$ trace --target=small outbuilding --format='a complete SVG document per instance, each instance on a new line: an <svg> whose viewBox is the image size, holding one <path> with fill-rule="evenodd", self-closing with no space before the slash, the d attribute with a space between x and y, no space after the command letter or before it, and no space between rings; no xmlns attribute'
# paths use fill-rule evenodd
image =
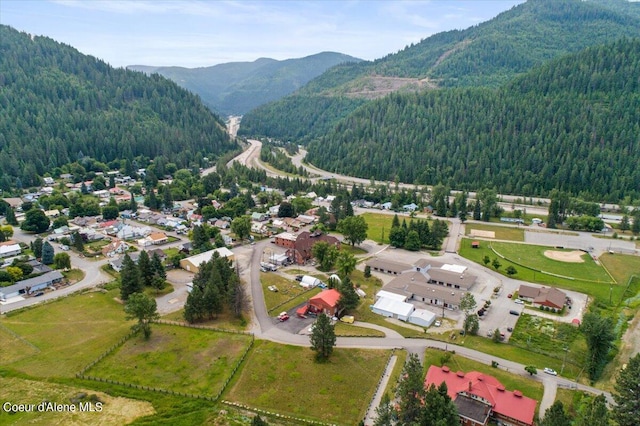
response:
<svg viewBox="0 0 640 426"><path fill-rule="evenodd" d="M389 298L381 297L377 301L371 308L374 313L390 318L398 319L403 321L407 321L415 308L412 304Z"/></svg>
<svg viewBox="0 0 640 426"><path fill-rule="evenodd" d="M415 309L411 314L408 320L411 323L423 327L428 327L432 325L435 320L436 316L434 313L424 309Z"/></svg>
<svg viewBox="0 0 640 426"><path fill-rule="evenodd" d="M300 285L304 288L312 288L317 286L321 284L322 282L317 278L311 276L305 275L301 278Z"/></svg>

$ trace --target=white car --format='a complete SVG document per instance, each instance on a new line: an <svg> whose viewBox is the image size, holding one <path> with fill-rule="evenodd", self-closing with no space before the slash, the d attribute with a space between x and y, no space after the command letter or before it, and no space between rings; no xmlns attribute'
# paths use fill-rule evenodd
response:
<svg viewBox="0 0 640 426"><path fill-rule="evenodd" d="M554 370L550 368L545 367L543 370L546 373L555 376L557 376L557 372Z"/></svg>
<svg viewBox="0 0 640 426"><path fill-rule="evenodd" d="M441 326L441 322L440 320L436 320L434 324L435 327L439 327Z"/></svg>
<svg viewBox="0 0 640 426"><path fill-rule="evenodd" d="M524 303L524 301L520 299L516 299L514 302L517 304L519 304L523 305Z"/></svg>

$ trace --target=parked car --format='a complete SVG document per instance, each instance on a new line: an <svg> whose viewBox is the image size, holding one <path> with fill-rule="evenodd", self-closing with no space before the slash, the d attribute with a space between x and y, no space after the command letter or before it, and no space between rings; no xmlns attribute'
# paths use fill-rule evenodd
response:
<svg viewBox="0 0 640 426"><path fill-rule="evenodd" d="M346 323L351 324L355 321L355 317L351 315L345 315L340 318L340 321Z"/></svg>
<svg viewBox="0 0 640 426"><path fill-rule="evenodd" d="M295 278L295 280L299 282L302 281L303 277L302 275L297 275Z"/></svg>
<svg viewBox="0 0 640 426"><path fill-rule="evenodd" d="M278 288L274 285L270 285L269 287L268 285L268 290L272 291L273 292L278 292Z"/></svg>
<svg viewBox="0 0 640 426"><path fill-rule="evenodd" d="M516 299L514 302L517 304L524 304L524 301L520 299Z"/></svg>
<svg viewBox="0 0 640 426"><path fill-rule="evenodd" d="M514 310L510 310L509 314L510 313L512 315L519 316L520 314L519 312Z"/></svg>
<svg viewBox="0 0 640 426"><path fill-rule="evenodd" d="M441 326L441 322L440 320L436 320L434 323L435 328L436 327L440 327Z"/></svg>
<svg viewBox="0 0 640 426"><path fill-rule="evenodd" d="M557 376L557 372L550 368L546 367L542 370L546 373L555 376Z"/></svg>
<svg viewBox="0 0 640 426"><path fill-rule="evenodd" d="M36 293L35 292L34 297L36 297L43 296L44 294L44 292L40 291Z"/></svg>
<svg viewBox="0 0 640 426"><path fill-rule="evenodd" d="M513 328L512 327L508 327L507 330L509 332L513 332Z"/></svg>
<svg viewBox="0 0 640 426"><path fill-rule="evenodd" d="M283 322L288 320L289 318L289 314L288 316L287 312L281 312L278 316L279 321Z"/></svg>
<svg viewBox="0 0 640 426"><path fill-rule="evenodd" d="M511 293L507 295L508 298L512 298L513 295Z"/></svg>

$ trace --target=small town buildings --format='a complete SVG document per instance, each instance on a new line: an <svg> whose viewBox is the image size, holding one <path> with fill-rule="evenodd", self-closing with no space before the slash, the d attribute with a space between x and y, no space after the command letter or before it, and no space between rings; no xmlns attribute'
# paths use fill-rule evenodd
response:
<svg viewBox="0 0 640 426"><path fill-rule="evenodd" d="M278 246L290 249L294 248L297 237L293 234L286 232L285 232L275 235L274 239L274 243Z"/></svg>
<svg viewBox="0 0 640 426"><path fill-rule="evenodd" d="M392 298L384 297L379 297L376 302L370 309L375 313L390 318L398 319L403 321L407 321L415 308L412 304Z"/></svg>
<svg viewBox="0 0 640 426"><path fill-rule="evenodd" d="M537 401L527 397L517 390L509 391L494 377L475 371L465 373L461 371L453 372L446 366L438 367L433 365L429 367L424 384L425 389L432 385L437 386L446 382L448 394L456 406L463 426L484 426L493 423L515 426L534 426L534 417Z"/></svg>
<svg viewBox="0 0 640 426"><path fill-rule="evenodd" d="M368 261L366 265L370 267L372 271L384 273L394 275L398 275L404 272L412 269L410 265L399 262L375 258Z"/></svg>
<svg viewBox="0 0 640 426"><path fill-rule="evenodd" d="M197 273L199 272L199 266L203 263L207 262L213 258L216 253L220 257L228 259L231 263L234 259L234 255L233 252L225 247L221 247L205 252L180 260L180 267L190 272Z"/></svg>
<svg viewBox="0 0 640 426"><path fill-rule="evenodd" d="M313 258L312 249L313 245L321 241L326 242L331 245L332 245L338 249L340 248L340 241L335 237L319 232L311 233L307 231L299 233L291 247L291 242L286 242L289 246L286 252L289 259L294 263L302 265Z"/></svg>
<svg viewBox="0 0 640 426"><path fill-rule="evenodd" d="M251 215L251 220L257 222L261 222L265 221L269 219L269 215L267 213L253 212Z"/></svg>
<svg viewBox="0 0 640 426"><path fill-rule="evenodd" d="M317 286L321 284L321 282L318 278L307 275L305 275L301 278L300 282L300 286L304 287L305 288L312 288Z"/></svg>
<svg viewBox="0 0 640 426"><path fill-rule="evenodd" d="M108 257L113 257L120 254L124 254L128 250L129 246L124 241L117 239L113 239L110 243L103 247L102 246L101 252L103 256Z"/></svg>
<svg viewBox="0 0 640 426"><path fill-rule="evenodd" d="M5 287L0 287L0 300L5 301L14 297L29 295L35 292L43 290L52 285L62 281L63 275L58 271L51 271L37 277L31 278L17 282L13 285Z"/></svg>
<svg viewBox="0 0 640 426"><path fill-rule="evenodd" d="M167 258L168 257L167 254L161 249L158 248L147 251L150 258L153 258L154 255L157 255L161 262L164 262Z"/></svg>
<svg viewBox="0 0 640 426"><path fill-rule="evenodd" d="M338 315L338 302L340 298L340 293L335 289L322 290L324 291L309 299L309 311L317 313L323 313L331 317Z"/></svg>
<svg viewBox="0 0 640 426"><path fill-rule="evenodd" d="M123 264L124 256L119 256L121 257L109 259L109 264L116 272L120 272L122 270ZM130 257L134 264L137 264L139 259L140 253L141 252L130 252L132 253L128 253L129 257Z"/></svg>
<svg viewBox="0 0 640 426"><path fill-rule="evenodd" d="M535 306L541 306L548 307L553 309L560 310L564 307L567 297L565 293L555 288L539 287L541 288L524 285L521 285L518 292L518 297L523 300L530 302Z"/></svg>

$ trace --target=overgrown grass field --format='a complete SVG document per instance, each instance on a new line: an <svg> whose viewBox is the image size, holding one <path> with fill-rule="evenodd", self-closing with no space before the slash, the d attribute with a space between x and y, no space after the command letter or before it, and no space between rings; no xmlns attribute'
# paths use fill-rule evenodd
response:
<svg viewBox="0 0 640 426"><path fill-rule="evenodd" d="M277 344L265 341L256 341L254 346L225 397L228 400L245 404L252 407L275 411L287 415L342 425L355 425L362 419L386 364L390 351L335 348L329 361L325 363L315 363L314 354L309 348Z"/></svg>
<svg viewBox="0 0 640 426"><path fill-rule="evenodd" d="M10 314L0 320L1 324L37 348L39 352L31 356L27 356L12 360L10 355L7 360L6 366L32 376L47 377L71 377L98 356L128 333L131 322L125 321L124 307L113 299L118 295L116 291L104 292L90 292L64 298L14 314Z"/></svg>
<svg viewBox="0 0 640 426"><path fill-rule="evenodd" d="M129 383L206 396L214 396L221 390L224 383L230 376L234 367L251 342L251 337L247 335L217 332L206 330L175 326L157 324L152 326L152 334L149 340L145 340L141 335L134 336L121 347L87 371L86 375Z"/></svg>

